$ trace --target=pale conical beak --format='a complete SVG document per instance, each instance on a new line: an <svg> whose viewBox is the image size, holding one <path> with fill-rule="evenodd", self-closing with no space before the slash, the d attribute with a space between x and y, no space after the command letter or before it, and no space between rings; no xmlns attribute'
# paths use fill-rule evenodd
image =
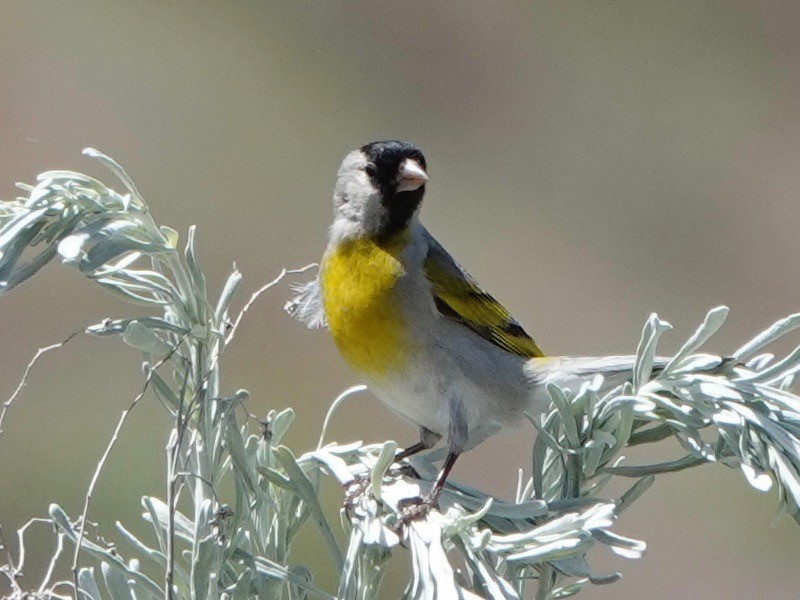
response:
<svg viewBox="0 0 800 600"><path fill-rule="evenodd" d="M397 190L398 192L411 191L416 190L427 182L429 178L427 174L417 161L409 158L404 160L400 168L399 179Z"/></svg>

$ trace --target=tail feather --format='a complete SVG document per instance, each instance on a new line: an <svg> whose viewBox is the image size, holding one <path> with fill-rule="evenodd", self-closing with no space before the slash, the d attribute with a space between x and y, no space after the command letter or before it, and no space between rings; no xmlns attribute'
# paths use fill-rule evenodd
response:
<svg viewBox="0 0 800 600"><path fill-rule="evenodd" d="M631 380L636 357L632 355L624 356L589 357L549 357L541 359L535 358L528 362L529 370L536 382L542 384L555 383L563 387L575 388L586 382L590 381L598 374L604 376L604 387L613 387ZM654 362L654 369L663 369L669 360L665 358L656 358Z"/></svg>
<svg viewBox="0 0 800 600"><path fill-rule="evenodd" d="M528 363L529 371L538 384L555 383L563 387L575 388L586 382L590 381L598 374L604 377L604 388L615 387L632 379L636 357L632 355L625 356L587 357L559 357L537 358L531 359ZM721 358L717 363L707 370L712 373L728 369L735 363L734 359L726 358ZM668 364L671 359L667 357L656 357L653 362L653 373L658 374Z"/></svg>

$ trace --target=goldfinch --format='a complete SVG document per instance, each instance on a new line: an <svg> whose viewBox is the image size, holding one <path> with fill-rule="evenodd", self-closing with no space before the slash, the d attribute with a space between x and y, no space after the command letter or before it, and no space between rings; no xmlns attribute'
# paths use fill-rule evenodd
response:
<svg viewBox="0 0 800 600"><path fill-rule="evenodd" d="M304 286L293 304L295 316L311 327L327 326L343 359L367 382L370 390L392 410L418 427L421 441L399 453L398 460L428 448L443 439L449 454L424 503L434 504L457 457L499 431L523 422L525 411L535 414L548 405L547 382L573 388L601 373L609 387L631 378L634 356L590 357L547 357L517 321L460 266L419 221L419 213L429 176L424 154L413 144L400 141L377 141L347 153L339 169L333 195L333 222L317 279Z"/></svg>

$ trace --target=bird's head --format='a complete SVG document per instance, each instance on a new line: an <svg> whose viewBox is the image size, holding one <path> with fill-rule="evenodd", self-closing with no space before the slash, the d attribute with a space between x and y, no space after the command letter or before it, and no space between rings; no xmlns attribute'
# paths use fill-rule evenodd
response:
<svg viewBox="0 0 800 600"><path fill-rule="evenodd" d="M420 206L428 179L425 157L416 145L401 141L379 141L367 144L347 154L339 169L333 198L334 204L334 219L332 235L339 238L372 237L388 239L405 230L416 215Z"/></svg>

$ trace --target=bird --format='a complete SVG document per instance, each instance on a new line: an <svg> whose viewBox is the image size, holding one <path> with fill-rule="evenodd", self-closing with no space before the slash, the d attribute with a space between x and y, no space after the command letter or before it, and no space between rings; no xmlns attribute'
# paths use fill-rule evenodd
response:
<svg viewBox="0 0 800 600"><path fill-rule="evenodd" d="M442 441L448 450L443 465L426 496L419 499L420 506L434 506L459 455L501 431L525 421L525 414L540 414L549 403L548 383L574 389L602 374L605 389L631 379L635 356L580 357L547 356L516 319L461 266L420 222L420 209L430 178L426 158L416 145L400 140L373 141L346 154L338 170L333 193L333 220L316 279L299 288L290 311L310 328L327 327L344 361L365 380L371 392L397 414L419 428L419 441L399 452L395 458L401 461ZM663 366L663 359L657 359L653 367Z"/></svg>

